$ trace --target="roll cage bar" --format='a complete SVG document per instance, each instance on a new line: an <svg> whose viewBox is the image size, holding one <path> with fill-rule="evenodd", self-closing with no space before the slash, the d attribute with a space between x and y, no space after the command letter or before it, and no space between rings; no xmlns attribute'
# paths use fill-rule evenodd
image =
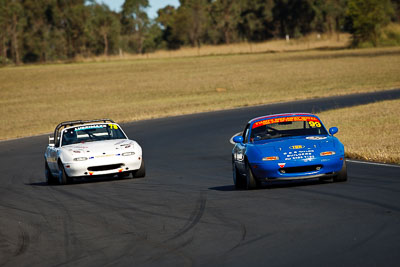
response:
<svg viewBox="0 0 400 267"><path fill-rule="evenodd" d="M56 126L55 130L54 131L54 143L56 147L58 147L60 142L59 136L58 135L60 131L64 128L72 126L77 125L85 124L95 122L104 122L104 123L108 122L115 123L113 120L109 119L96 119L92 120L79 120L62 122Z"/></svg>

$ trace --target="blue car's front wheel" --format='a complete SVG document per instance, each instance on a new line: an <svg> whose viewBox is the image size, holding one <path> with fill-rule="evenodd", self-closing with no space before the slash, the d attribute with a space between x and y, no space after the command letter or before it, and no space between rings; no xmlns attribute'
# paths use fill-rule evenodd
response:
<svg viewBox="0 0 400 267"><path fill-rule="evenodd" d="M258 185L257 181L254 176L249 163L246 160L246 189L254 189L258 187Z"/></svg>
<svg viewBox="0 0 400 267"><path fill-rule="evenodd" d="M347 169L345 160L344 159L342 168L339 172L333 179L334 182L343 182L347 181Z"/></svg>
<svg viewBox="0 0 400 267"><path fill-rule="evenodd" d="M236 189L244 189L246 184L246 182L245 178L238 170L236 166L234 161L232 159L232 163L233 181Z"/></svg>

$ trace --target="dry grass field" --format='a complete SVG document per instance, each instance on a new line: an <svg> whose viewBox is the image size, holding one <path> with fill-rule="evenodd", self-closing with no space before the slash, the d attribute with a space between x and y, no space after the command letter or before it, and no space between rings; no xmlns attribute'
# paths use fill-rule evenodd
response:
<svg viewBox="0 0 400 267"><path fill-rule="evenodd" d="M139 59L158 59L165 58L192 57L218 55L246 54L261 53L291 52L318 49L342 49L347 47L350 41L351 35L346 33L326 34L321 35L313 33L298 39L282 40L273 40L256 43L237 43L226 45L204 45L200 47L183 47L178 50L159 50L153 53L134 55L123 53L121 55L108 57L100 56L92 58L76 58L76 61L83 62L96 62Z"/></svg>
<svg viewBox="0 0 400 267"><path fill-rule="evenodd" d="M345 146L346 156L355 159L360 159L364 160L400 164L400 128L400 100L392 100L365 105L328 111L318 114L327 127L337 126L339 130L337 137L342 141Z"/></svg>
<svg viewBox="0 0 400 267"><path fill-rule="evenodd" d="M381 48L379 49L347 50L320 50L266 53L232 54L208 56L194 56L170 58L139 59L112 61L46 65L38 65L0 68L0 117L2 128L8 130L0 132L0 140L51 132L56 124L65 120L84 119L108 117L120 122L222 109L277 102L388 89L400 87L400 48Z"/></svg>

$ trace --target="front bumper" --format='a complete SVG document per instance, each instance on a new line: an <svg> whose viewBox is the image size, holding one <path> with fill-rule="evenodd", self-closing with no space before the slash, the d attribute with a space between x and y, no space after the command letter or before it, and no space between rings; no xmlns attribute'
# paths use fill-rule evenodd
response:
<svg viewBox="0 0 400 267"><path fill-rule="evenodd" d="M131 156L116 156L104 158L96 159L90 159L83 161L76 161L68 163L63 163L66 174L70 177L94 176L103 175L110 175L137 170L141 167L142 157L143 156L133 155Z"/></svg>
<svg viewBox="0 0 400 267"><path fill-rule="evenodd" d="M319 158L311 160L304 161L304 160L293 161L285 163L284 167L282 167L282 164L277 161L265 162L261 162L251 163L251 168L254 175L257 179L262 181L273 180L294 180L307 179L324 178L328 179L336 175L342 168L344 160L344 157L336 156L326 158Z"/></svg>

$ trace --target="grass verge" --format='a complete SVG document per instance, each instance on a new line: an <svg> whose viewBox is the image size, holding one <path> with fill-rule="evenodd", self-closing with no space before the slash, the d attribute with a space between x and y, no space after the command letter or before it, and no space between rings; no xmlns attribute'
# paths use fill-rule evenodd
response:
<svg viewBox="0 0 400 267"><path fill-rule="evenodd" d="M328 111L318 114L327 127L337 126L339 129L337 136L345 146L346 156L353 159L358 159L379 162L400 164L400 128L400 120L397 115L400 114L400 100L391 100L376 103Z"/></svg>
<svg viewBox="0 0 400 267"><path fill-rule="evenodd" d="M265 41L266 42L250 43L246 42L229 44L215 45L204 45L200 47L183 47L177 50L158 50L152 53L140 54L135 54L135 55L126 53L116 56L99 56L91 58L76 58L76 62L101 62L113 60L115 61L120 60L154 59L170 58L191 57L221 55L243 54L266 53L289 52L312 50L327 50L344 49L349 46L351 35L346 33L324 34L318 34L314 33L300 38L287 40L281 39Z"/></svg>
<svg viewBox="0 0 400 267"><path fill-rule="evenodd" d="M106 117L122 122L254 105L277 102L381 90L400 87L400 47L389 48L328 51L310 51L275 53L241 54L194 57L166 58L143 60L135 60L49 65L42 65L0 68L0 122L4 130L0 132L0 139L5 139L51 132L60 121Z"/></svg>

